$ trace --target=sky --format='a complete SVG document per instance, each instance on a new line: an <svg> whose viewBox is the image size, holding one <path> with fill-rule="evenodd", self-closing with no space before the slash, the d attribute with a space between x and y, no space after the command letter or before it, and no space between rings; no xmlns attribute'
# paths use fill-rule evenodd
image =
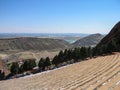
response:
<svg viewBox="0 0 120 90"><path fill-rule="evenodd" d="M120 0L0 0L0 33L100 33L104 34L108 33L117 22L120 21Z"/></svg>

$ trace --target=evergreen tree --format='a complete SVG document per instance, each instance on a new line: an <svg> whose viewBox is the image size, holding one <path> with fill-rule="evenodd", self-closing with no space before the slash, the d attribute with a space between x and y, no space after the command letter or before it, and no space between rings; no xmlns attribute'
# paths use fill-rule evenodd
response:
<svg viewBox="0 0 120 90"><path fill-rule="evenodd" d="M63 58L64 62L67 62L69 60L68 57L68 51L69 50L65 49L63 54Z"/></svg>
<svg viewBox="0 0 120 90"><path fill-rule="evenodd" d="M88 49L88 55L87 56L91 58L92 56L92 51L91 47L88 47L87 51Z"/></svg>
<svg viewBox="0 0 120 90"><path fill-rule="evenodd" d="M58 56L57 55L53 58L52 63L53 64L54 64L57 68L58 64L60 64L58 60Z"/></svg>
<svg viewBox="0 0 120 90"><path fill-rule="evenodd" d="M101 50L100 46L97 46L92 49L93 53L93 56L97 56L101 54L99 53L103 52L99 50Z"/></svg>
<svg viewBox="0 0 120 90"><path fill-rule="evenodd" d="M80 62L81 59L81 48L78 48L78 58Z"/></svg>
<svg viewBox="0 0 120 90"><path fill-rule="evenodd" d="M51 65L51 62L49 57L46 58L44 63L45 67L47 67Z"/></svg>
<svg viewBox="0 0 120 90"><path fill-rule="evenodd" d="M44 58L41 58L38 64L40 70L43 70L41 71L45 70L45 62L44 64L45 60Z"/></svg>
<svg viewBox="0 0 120 90"><path fill-rule="evenodd" d="M68 60L74 59L72 57L72 50L70 48L68 51L68 57L67 55Z"/></svg>
<svg viewBox="0 0 120 90"><path fill-rule="evenodd" d="M17 62L13 62L11 66L10 70L12 74L17 74L19 71L19 64Z"/></svg>
<svg viewBox="0 0 120 90"><path fill-rule="evenodd" d="M108 50L107 49L107 45L102 45L102 52L103 50L102 54L107 54Z"/></svg>
<svg viewBox="0 0 120 90"><path fill-rule="evenodd" d="M23 70L23 66L22 64L19 68L19 73L23 73L24 69Z"/></svg>
<svg viewBox="0 0 120 90"><path fill-rule="evenodd" d="M81 57L81 59L83 59L87 58L88 53L86 47L81 47L81 53L80 51Z"/></svg>
<svg viewBox="0 0 120 90"><path fill-rule="evenodd" d="M0 70L0 80L4 80L5 76L5 73Z"/></svg>
<svg viewBox="0 0 120 90"><path fill-rule="evenodd" d="M116 51L117 47L116 42L113 38L111 42L111 48L112 46L111 50L113 51Z"/></svg>
<svg viewBox="0 0 120 90"><path fill-rule="evenodd" d="M57 57L59 64L64 62L64 54L62 50L61 50L58 55L58 59Z"/></svg>
<svg viewBox="0 0 120 90"><path fill-rule="evenodd" d="M29 63L27 59L23 64L23 70L25 71L29 70Z"/></svg>
<svg viewBox="0 0 120 90"><path fill-rule="evenodd" d="M34 69L32 68L36 67L36 63L34 59L33 60L29 60L30 65L30 69Z"/></svg>
<svg viewBox="0 0 120 90"><path fill-rule="evenodd" d="M77 60L78 62L77 53L77 48L74 48L73 52L72 53L72 57L76 63Z"/></svg>
<svg viewBox="0 0 120 90"><path fill-rule="evenodd" d="M109 42L107 45L107 49L108 53L112 53L114 51L114 47L113 42Z"/></svg>
<svg viewBox="0 0 120 90"><path fill-rule="evenodd" d="M26 60L23 65L23 69L24 71L31 70L36 66L36 63L34 59L32 60Z"/></svg>

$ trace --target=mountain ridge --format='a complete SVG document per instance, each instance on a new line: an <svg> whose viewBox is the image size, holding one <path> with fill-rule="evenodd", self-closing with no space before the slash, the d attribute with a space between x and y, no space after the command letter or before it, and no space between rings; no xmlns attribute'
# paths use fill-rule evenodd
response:
<svg viewBox="0 0 120 90"><path fill-rule="evenodd" d="M116 45L117 51L120 51L120 20L118 23L114 25L114 26L111 30L108 35L105 36L97 46L100 46L113 43L113 41Z"/></svg>
<svg viewBox="0 0 120 90"><path fill-rule="evenodd" d="M111 38L115 37L118 32L120 35L120 20L111 30L107 36L106 34L106 38L105 36L101 41L101 42L105 43L110 40ZM108 39L109 36L109 40ZM113 34L114 33L116 34ZM105 40L106 39L108 40Z"/></svg>
<svg viewBox="0 0 120 90"><path fill-rule="evenodd" d="M104 36L98 33L94 34L92 34L81 39L80 39L73 43L73 46L77 47L80 46L93 46L97 45Z"/></svg>

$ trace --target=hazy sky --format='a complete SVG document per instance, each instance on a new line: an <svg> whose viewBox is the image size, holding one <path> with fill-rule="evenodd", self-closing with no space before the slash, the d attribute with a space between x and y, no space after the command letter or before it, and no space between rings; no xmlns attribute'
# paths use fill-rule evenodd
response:
<svg viewBox="0 0 120 90"><path fill-rule="evenodd" d="M0 0L0 33L21 33L25 32L32 33L108 33L111 29L120 19L120 0Z"/></svg>

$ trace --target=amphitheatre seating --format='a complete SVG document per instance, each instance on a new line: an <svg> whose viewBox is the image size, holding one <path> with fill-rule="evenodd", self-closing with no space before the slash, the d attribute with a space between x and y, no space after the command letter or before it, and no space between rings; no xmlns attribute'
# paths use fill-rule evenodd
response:
<svg viewBox="0 0 120 90"><path fill-rule="evenodd" d="M87 77L86 76L87 79L85 80L82 79L82 81L85 81L82 83L77 82L78 86L77 85L75 85L75 82L73 86L76 87L72 89L76 89L78 87L80 88L80 86L86 85L91 81L94 81L92 80L95 79L99 76L96 76L95 72L96 73L100 75L102 74L100 74L98 73L101 73L100 70L102 67L105 67L106 68L104 64L103 65L103 66L101 64L99 69L99 65L96 64L97 67L96 70L92 70L94 71L94 74L90 75L88 72L88 74L86 73L85 75L89 75L88 79ZM116 61L114 59L110 57L112 60L112 61ZM105 61L100 60L103 62ZM97 63L100 64L100 62ZM79 77L78 80L80 80ZM102 69L101 71L103 71ZM103 60L104 60L104 59L103 58ZM108 62L107 61L107 63L108 63ZM80 84L81 84L82 85L80 85ZM71 88L70 87L70 89L71 89ZM92 79L92 78L93 78L93 79Z"/></svg>
<svg viewBox="0 0 120 90"><path fill-rule="evenodd" d="M10 80L0 82L0 90L9 90L7 89L11 88L11 90L33 90L31 89L35 90L39 89L44 90L46 89L51 90L88 90L120 90L120 53L116 53L111 55L106 56L102 56L88 60L73 64L52 70L36 74L37 75L33 75L21 78Z"/></svg>

